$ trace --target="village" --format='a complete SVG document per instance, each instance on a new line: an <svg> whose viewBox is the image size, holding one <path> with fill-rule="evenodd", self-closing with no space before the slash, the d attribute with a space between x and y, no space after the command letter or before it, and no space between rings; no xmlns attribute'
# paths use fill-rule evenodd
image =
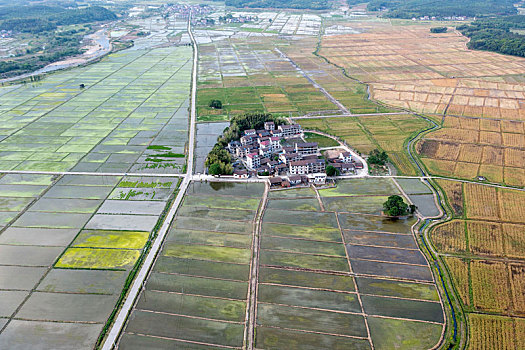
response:
<svg viewBox="0 0 525 350"><path fill-rule="evenodd" d="M228 150L234 159L234 178L247 178L253 176L269 176L270 185L275 186L287 187L312 184L317 185L324 185L327 181L327 167L333 167L334 174L348 175L355 174L364 167L361 159L355 154L343 149L336 149L335 156L333 151L330 157L323 157L317 142L305 142L304 132L299 124L287 124L276 126L274 122L264 122L264 129L258 130L253 129L245 130L243 136L238 140L231 141L228 145Z"/></svg>

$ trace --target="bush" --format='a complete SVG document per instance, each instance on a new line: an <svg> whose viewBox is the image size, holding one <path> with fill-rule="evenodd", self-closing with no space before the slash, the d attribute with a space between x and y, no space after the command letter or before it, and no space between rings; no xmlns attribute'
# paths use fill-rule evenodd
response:
<svg viewBox="0 0 525 350"><path fill-rule="evenodd" d="M430 28L430 32L433 33L443 33L447 32L448 28L446 27L432 27L434 28Z"/></svg>
<svg viewBox="0 0 525 350"><path fill-rule="evenodd" d="M218 109L222 109L222 102L219 100L211 100L208 105L211 108Z"/></svg>
<svg viewBox="0 0 525 350"><path fill-rule="evenodd" d="M335 176L339 175L339 170L334 167L335 166L329 165L326 168L326 172L327 176Z"/></svg>

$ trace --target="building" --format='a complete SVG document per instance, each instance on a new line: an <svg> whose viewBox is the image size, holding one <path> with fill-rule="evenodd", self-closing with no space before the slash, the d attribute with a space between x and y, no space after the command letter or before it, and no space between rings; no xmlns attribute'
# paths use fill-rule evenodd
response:
<svg viewBox="0 0 525 350"><path fill-rule="evenodd" d="M249 176L248 171L244 170L235 170L232 177L242 179L247 179Z"/></svg>
<svg viewBox="0 0 525 350"><path fill-rule="evenodd" d="M282 163L287 164L291 163L289 162L298 161L302 159L302 157L297 153L284 153L279 155L279 159Z"/></svg>
<svg viewBox="0 0 525 350"><path fill-rule="evenodd" d="M303 160L294 161L290 162L290 174L295 175L300 175L316 173L325 172L325 163L324 159L301 159Z"/></svg>
<svg viewBox="0 0 525 350"><path fill-rule="evenodd" d="M277 128L281 133L282 138L283 137L287 137L296 136L300 134L301 134L301 126L298 124L292 124L290 125L281 125Z"/></svg>
<svg viewBox="0 0 525 350"><path fill-rule="evenodd" d="M245 135L240 138L240 141L241 145L251 145L255 144L257 139L256 135Z"/></svg>
<svg viewBox="0 0 525 350"><path fill-rule="evenodd" d="M265 122L264 125L264 129L268 131L272 131L275 130L275 123L271 121L269 122Z"/></svg>
<svg viewBox="0 0 525 350"><path fill-rule="evenodd" d="M282 138L273 136L271 137L270 138L270 142L273 150L275 151L280 149L281 148L280 139Z"/></svg>
<svg viewBox="0 0 525 350"><path fill-rule="evenodd" d="M308 143L295 143L295 152L303 156L306 155L318 154L318 144L315 142L312 142Z"/></svg>
<svg viewBox="0 0 525 350"><path fill-rule="evenodd" d="M247 129L249 130L245 130L244 133L246 136L255 135L256 135L256 130L254 129Z"/></svg>
<svg viewBox="0 0 525 350"><path fill-rule="evenodd" d="M260 161L261 158L259 154L257 153L251 153L246 156L247 164L250 168L254 169L259 168L261 164Z"/></svg>
<svg viewBox="0 0 525 350"><path fill-rule="evenodd" d="M326 179L327 177L326 173L314 173L312 174L308 174L308 178L310 183L314 183L316 185L323 185L326 183Z"/></svg>
<svg viewBox="0 0 525 350"><path fill-rule="evenodd" d="M291 185L297 185L301 183L302 181L301 176L299 175L291 175L288 177L288 181L289 181Z"/></svg>
<svg viewBox="0 0 525 350"><path fill-rule="evenodd" d="M301 175L308 174L308 167L309 161L305 160L296 160L298 161L293 161L289 163L289 168L290 174L295 175Z"/></svg>
<svg viewBox="0 0 525 350"><path fill-rule="evenodd" d="M352 161L352 157L350 152L341 152L339 155L338 159L344 163L351 163Z"/></svg>
<svg viewBox="0 0 525 350"><path fill-rule="evenodd" d="M270 185L273 186L281 186L282 182L282 178L280 177L273 177L269 178Z"/></svg>

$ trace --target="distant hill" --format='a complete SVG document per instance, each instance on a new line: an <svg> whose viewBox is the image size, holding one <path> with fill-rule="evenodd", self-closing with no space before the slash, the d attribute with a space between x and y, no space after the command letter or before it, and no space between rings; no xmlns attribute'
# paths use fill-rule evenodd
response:
<svg viewBox="0 0 525 350"><path fill-rule="evenodd" d="M426 16L438 18L456 16L477 17L491 15L512 15L517 13L513 0L443 0L439 1L431 0L373 0L368 3L368 11L375 11L385 9L389 11L383 16L391 18L417 18ZM348 0L349 4L355 4L357 0Z"/></svg>
<svg viewBox="0 0 525 350"><path fill-rule="evenodd" d="M101 6L92 6L84 8L72 9L57 6L35 5L15 5L13 6L6 6L0 7L0 30L12 30L18 32L38 33L39 32L53 30L62 25L68 25L113 20L118 17L111 11Z"/></svg>

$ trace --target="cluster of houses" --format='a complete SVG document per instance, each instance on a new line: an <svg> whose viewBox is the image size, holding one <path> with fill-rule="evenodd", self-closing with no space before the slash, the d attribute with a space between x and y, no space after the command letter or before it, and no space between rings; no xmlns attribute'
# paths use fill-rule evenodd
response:
<svg viewBox="0 0 525 350"><path fill-rule="evenodd" d="M210 14L214 9L210 6L202 4L164 4L163 7L165 14L173 15L178 18L188 18L190 14L193 14L193 19L199 16L204 16Z"/></svg>
<svg viewBox="0 0 525 350"><path fill-rule="evenodd" d="M283 125L276 126L274 122L265 122L263 130L245 130L239 141L231 141L228 145L228 150L236 159L234 173L235 178L246 178L250 176L262 175L271 176L270 180L271 184L286 187L294 185L311 183L323 185L326 181L326 159L322 159L317 142L304 142L303 132L299 124ZM363 167L362 163L355 161L349 152L341 152L337 158L329 159L330 165L334 166L342 174L355 172L355 170Z"/></svg>

